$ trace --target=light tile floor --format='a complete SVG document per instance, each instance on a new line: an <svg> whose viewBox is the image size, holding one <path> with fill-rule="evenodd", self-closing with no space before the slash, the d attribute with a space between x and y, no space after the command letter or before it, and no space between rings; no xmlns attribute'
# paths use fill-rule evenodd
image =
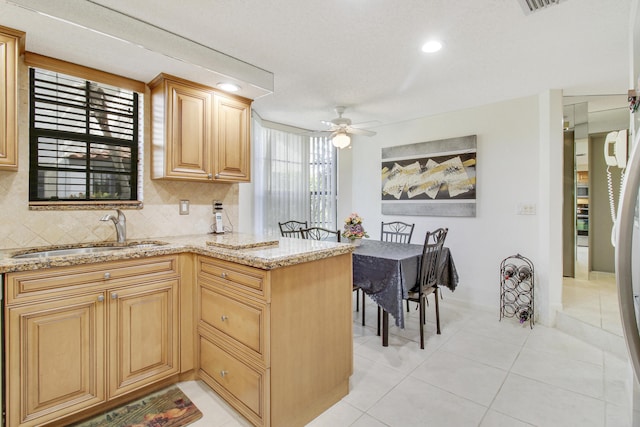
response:
<svg viewBox="0 0 640 427"><path fill-rule="evenodd" d="M587 323L619 336L623 335L618 305L617 291L614 273L587 272L588 256L588 247L578 246L576 250L575 278L563 278L563 312L568 315Z"/></svg>
<svg viewBox="0 0 640 427"><path fill-rule="evenodd" d="M619 336L623 335L618 304L618 300L615 276L611 274L592 272L589 280L574 278L563 278L563 312L584 322Z"/></svg>
<svg viewBox="0 0 640 427"><path fill-rule="evenodd" d="M433 305L429 308L424 351L419 348L417 312L412 309L406 320L406 330L390 327L390 346L384 349L375 333L375 304L368 299L366 306L368 323L365 328L360 325L360 313L354 313L354 372L350 381L350 393L308 425L313 427L440 426L479 426L483 427L512 426L585 426L622 427L631 425L629 379L631 374L625 361L553 328L536 325L531 330L527 324L521 325L514 319L498 320L498 313L477 311L459 305L447 298L446 291L441 304L442 335L435 335ZM247 422L202 383L193 381L179 384L206 416L193 427L214 427L249 426Z"/></svg>

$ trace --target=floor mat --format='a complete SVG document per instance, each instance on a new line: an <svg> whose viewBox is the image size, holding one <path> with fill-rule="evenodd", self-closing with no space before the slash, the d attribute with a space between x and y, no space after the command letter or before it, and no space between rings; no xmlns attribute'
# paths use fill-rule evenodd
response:
<svg viewBox="0 0 640 427"><path fill-rule="evenodd" d="M177 386L172 386L142 398L79 423L71 425L75 427L177 427L186 426L202 417L202 413Z"/></svg>

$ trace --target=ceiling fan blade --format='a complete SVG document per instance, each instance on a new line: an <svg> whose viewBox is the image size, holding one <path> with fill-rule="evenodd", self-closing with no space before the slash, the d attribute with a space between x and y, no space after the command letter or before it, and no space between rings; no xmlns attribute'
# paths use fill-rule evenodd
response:
<svg viewBox="0 0 640 427"><path fill-rule="evenodd" d="M318 137L322 137L326 136L331 135L333 131L329 130L324 130L326 131L314 131L304 132L303 135L313 136Z"/></svg>
<svg viewBox="0 0 640 427"><path fill-rule="evenodd" d="M339 126L334 123L325 121L321 121L321 123L322 123L328 127L327 131L334 131L340 129L340 126Z"/></svg>
<svg viewBox="0 0 640 427"><path fill-rule="evenodd" d="M351 127L356 128L363 128L370 127L378 125L379 125L382 123L378 120L372 120L364 122L359 122L351 125Z"/></svg>
<svg viewBox="0 0 640 427"><path fill-rule="evenodd" d="M349 133L357 135L372 136L376 135L376 132L368 130L355 128L349 128L348 130L348 134Z"/></svg>

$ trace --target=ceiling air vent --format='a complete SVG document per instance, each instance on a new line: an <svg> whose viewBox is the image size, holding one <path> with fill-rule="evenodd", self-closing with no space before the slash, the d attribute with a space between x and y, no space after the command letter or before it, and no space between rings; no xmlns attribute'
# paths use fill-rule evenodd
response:
<svg viewBox="0 0 640 427"><path fill-rule="evenodd" d="M525 14L530 14L537 11L541 10L551 5L558 4L560 0L518 0L524 10Z"/></svg>

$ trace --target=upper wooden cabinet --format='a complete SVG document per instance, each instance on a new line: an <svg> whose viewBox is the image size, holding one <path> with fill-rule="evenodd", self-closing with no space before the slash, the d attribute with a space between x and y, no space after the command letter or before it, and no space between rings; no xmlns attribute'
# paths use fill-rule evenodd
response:
<svg viewBox="0 0 640 427"><path fill-rule="evenodd" d="M0 170L8 170L17 171L18 165L17 104L17 71L19 55L24 52L24 45L25 33L23 32L0 26Z"/></svg>
<svg viewBox="0 0 640 427"><path fill-rule="evenodd" d="M250 105L244 100L235 99L215 94L214 123L214 131L217 131L217 148L214 179L219 180L246 182L250 180L250 140L249 133Z"/></svg>
<svg viewBox="0 0 640 427"><path fill-rule="evenodd" d="M149 85L151 92L152 126L152 179L165 179L216 182L248 182L250 178L250 117L251 101L247 99L223 94L212 88L161 73Z"/></svg>

